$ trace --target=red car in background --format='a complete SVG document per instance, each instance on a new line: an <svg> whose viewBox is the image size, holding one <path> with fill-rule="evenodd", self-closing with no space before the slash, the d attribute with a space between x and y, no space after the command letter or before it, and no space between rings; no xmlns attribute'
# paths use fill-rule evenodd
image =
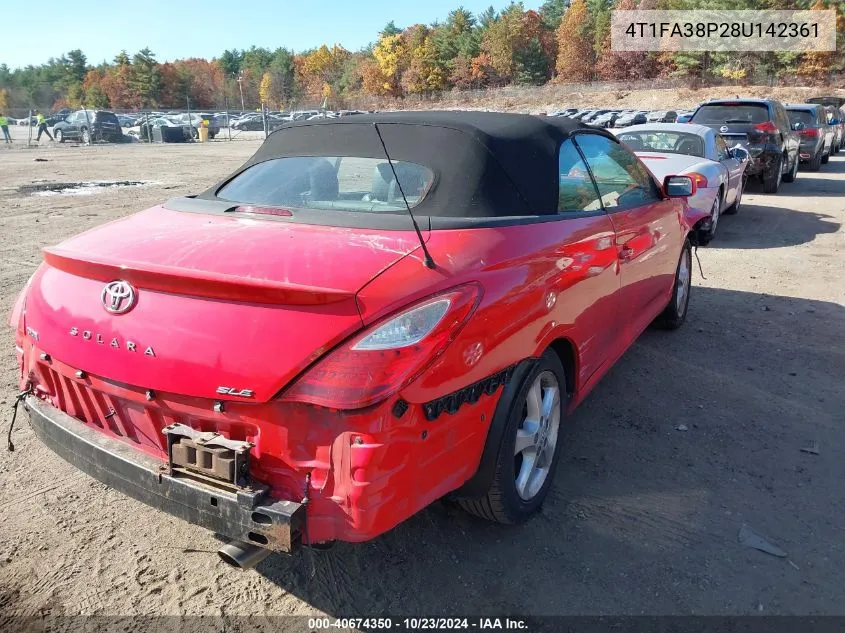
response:
<svg viewBox="0 0 845 633"><path fill-rule="evenodd" d="M684 201L696 188L689 176L669 176L661 184L611 133L565 119L489 113L410 112L288 124L270 136L251 159L223 182L196 196L178 198L50 247L12 312L21 384L34 431L56 453L104 483L146 503L234 539L219 552L226 562L249 568L271 551L291 552L301 545L372 539L447 494L476 515L504 523L523 522L538 510L550 489L561 446L559 431L567 416L651 322L677 329L686 317L691 285L690 231L697 218Z"/></svg>

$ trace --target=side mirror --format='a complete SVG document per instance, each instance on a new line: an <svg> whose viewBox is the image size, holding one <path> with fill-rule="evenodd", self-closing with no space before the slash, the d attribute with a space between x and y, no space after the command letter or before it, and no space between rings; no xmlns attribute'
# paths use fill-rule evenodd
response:
<svg viewBox="0 0 845 633"><path fill-rule="evenodd" d="M686 198L693 195L696 190L695 183L691 177L679 175L680 176L668 176L664 179L663 186L664 192L668 198Z"/></svg>
<svg viewBox="0 0 845 633"><path fill-rule="evenodd" d="M731 149L731 152L734 157L743 162L750 160L750 153L743 147L738 146Z"/></svg>
<svg viewBox="0 0 845 633"><path fill-rule="evenodd" d="M792 129L795 131L800 131L805 129L805 124L802 122L798 121L792 125Z"/></svg>

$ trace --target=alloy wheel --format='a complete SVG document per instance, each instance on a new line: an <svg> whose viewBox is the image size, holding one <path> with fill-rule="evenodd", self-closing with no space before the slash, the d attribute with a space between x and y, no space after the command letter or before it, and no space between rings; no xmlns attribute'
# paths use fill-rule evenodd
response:
<svg viewBox="0 0 845 633"><path fill-rule="evenodd" d="M711 210L710 219L710 225L709 234L711 238L715 235L720 215L720 197L717 195Z"/></svg>
<svg viewBox="0 0 845 633"><path fill-rule="evenodd" d="M516 433L514 453L515 463L515 487L520 498L528 502L539 493L547 479L553 462L559 434L561 411L561 389L555 374L550 371L543 371L536 378L527 392L523 413L523 419Z"/></svg>
<svg viewBox="0 0 845 633"><path fill-rule="evenodd" d="M686 309L687 299L691 283L691 259L690 250L687 248L684 250L679 264L677 276L676 309L678 316L682 315Z"/></svg>

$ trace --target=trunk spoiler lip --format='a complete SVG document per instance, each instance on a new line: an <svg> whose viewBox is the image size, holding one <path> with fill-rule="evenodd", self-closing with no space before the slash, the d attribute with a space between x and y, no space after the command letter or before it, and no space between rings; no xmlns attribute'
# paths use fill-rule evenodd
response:
<svg viewBox="0 0 845 633"><path fill-rule="evenodd" d="M124 280L140 288L175 294L248 303L302 305L324 305L354 299L355 291L311 286L263 279L250 278L185 268L179 268L144 262L123 261L119 262L80 254L76 252L55 247L50 247L43 250L44 261L52 267L78 276L105 282Z"/></svg>

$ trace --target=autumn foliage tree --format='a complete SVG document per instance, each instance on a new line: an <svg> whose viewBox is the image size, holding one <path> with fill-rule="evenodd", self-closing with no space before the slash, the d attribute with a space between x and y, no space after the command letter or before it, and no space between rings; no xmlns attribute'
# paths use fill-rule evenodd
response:
<svg viewBox="0 0 845 633"><path fill-rule="evenodd" d="M569 8L564 15L557 32L558 52L556 67L556 80L561 83L589 82L592 78L594 59L593 43L590 37L590 18L588 13L586 0L572 0Z"/></svg>
<svg viewBox="0 0 845 633"><path fill-rule="evenodd" d="M827 81L836 57L836 53L829 51L805 52L801 57L797 72L799 76L811 83L823 83ZM827 8L821 0L817 0L810 10L823 10Z"/></svg>
<svg viewBox="0 0 845 633"><path fill-rule="evenodd" d="M595 65L596 74L602 79L609 80L617 80L628 79L637 80L653 76L656 67L650 52L612 52L612 35L608 32ZM637 10L636 0L618 0L613 9L618 10Z"/></svg>
<svg viewBox="0 0 845 633"><path fill-rule="evenodd" d="M477 89L515 84L540 85L552 80L565 83L601 80L637 80L655 77L680 78L687 83L705 85L709 80L774 83L787 77L791 83L797 77L809 84L841 85L845 68L845 56L832 52L759 52L741 53L683 51L613 53L609 28L611 10L768 9L835 9L838 50L845 44L845 2L838 0L543 0L536 11L515 0L498 10L492 7L475 15L460 6L449 12L444 21L401 27L391 20L374 36L375 42L355 52L328 43L299 53L283 48L258 47L225 50L214 60L191 58L160 62L149 48L134 52L120 51L110 62L91 65L82 50L74 49L41 65L12 69L0 62L0 94L6 95L6 109L25 110L30 107L85 106L120 110L186 108L209 110L240 105L242 92L245 109L257 108L262 102L274 109L312 108L327 100L329 107L340 108L366 104L369 98L435 97L443 91Z"/></svg>

